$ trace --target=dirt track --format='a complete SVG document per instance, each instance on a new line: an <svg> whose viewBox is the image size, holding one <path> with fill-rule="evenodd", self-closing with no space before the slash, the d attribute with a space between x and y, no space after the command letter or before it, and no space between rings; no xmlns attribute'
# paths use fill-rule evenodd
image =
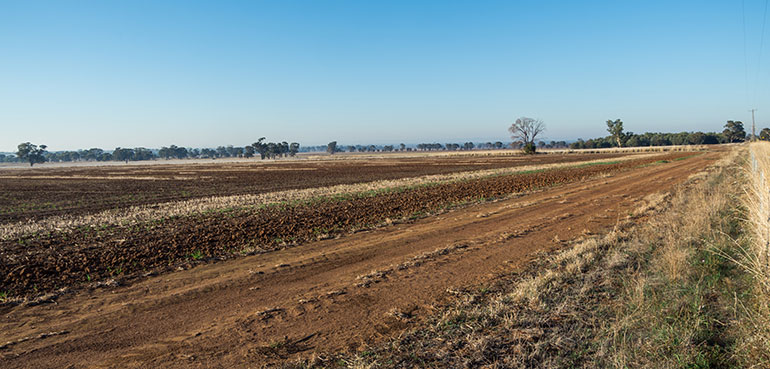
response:
<svg viewBox="0 0 770 369"><path fill-rule="evenodd" d="M250 366L323 351L354 348L392 336L430 313L431 307L447 295L447 288L482 285L496 275L515 268L539 251L546 250L590 232L598 232L615 223L648 194L667 190L719 157L719 153L710 153L685 160L645 167L604 178L569 184L513 199L475 206L406 224L395 225L334 240L326 240L276 252L212 264L149 279L129 286L88 291L61 298L58 303L26 307L5 307L0 325L0 344L17 341L0 350L2 366L15 367L116 366L127 367Z"/></svg>

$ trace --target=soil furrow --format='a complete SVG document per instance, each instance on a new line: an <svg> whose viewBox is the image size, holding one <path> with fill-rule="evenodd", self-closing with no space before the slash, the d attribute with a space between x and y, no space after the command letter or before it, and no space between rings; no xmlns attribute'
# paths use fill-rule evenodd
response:
<svg viewBox="0 0 770 369"><path fill-rule="evenodd" d="M33 296L75 286L92 285L113 279L127 280L180 267L179 263L193 264L233 257L240 252L261 252L272 251L316 239L332 237L363 228L371 228L383 222L426 214L459 203L503 197L509 195L582 180L593 176L631 169L639 166L694 155L690 153L673 153L664 155L618 163L555 169L425 186L350 198L325 198L305 204L270 207L252 211L234 211L168 219L155 223L126 226L106 226L82 227L73 232L53 232L0 241L0 283L0 290L12 296Z"/></svg>
<svg viewBox="0 0 770 369"><path fill-rule="evenodd" d="M537 164L562 163L623 156L628 153L605 153L601 154L562 154L527 156L455 157L433 158L407 158L372 160L281 161L275 162L225 163L174 165L133 165L102 167L87 167L0 169L0 223L34 219L63 214L89 214L104 210L140 205L213 196L255 194L287 190L429 175Z"/></svg>
<svg viewBox="0 0 770 369"><path fill-rule="evenodd" d="M631 211L645 195L668 190L719 157L716 152L688 159L617 172L610 176L569 183L518 198L486 203L415 221L287 249L202 266L111 289L88 290L60 298L57 304L5 307L0 328L3 343L48 332L69 332L43 339L26 340L0 351L7 367L57 367L69 365L140 367L217 367L250 366L332 350L354 349L393 335L421 321L452 287L482 286L500 273L517 267L540 251L562 246L567 241L604 230ZM394 271L367 287L357 287L358 276L399 265L427 253L458 244L469 245L465 251L438 253L418 266Z"/></svg>

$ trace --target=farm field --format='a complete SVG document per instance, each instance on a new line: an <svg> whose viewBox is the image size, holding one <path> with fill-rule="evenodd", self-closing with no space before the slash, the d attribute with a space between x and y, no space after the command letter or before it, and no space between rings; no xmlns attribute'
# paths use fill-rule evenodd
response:
<svg viewBox="0 0 770 369"><path fill-rule="evenodd" d="M315 160L311 159L269 162L254 159L250 162L218 162L164 165L155 163L99 166L59 166L27 168L0 169L0 223L26 220L62 214L84 214L110 209L214 196L256 194L277 191L403 178L477 170L614 158L627 154L609 152L600 154L583 154L523 156L488 156L480 157L458 156L427 157L423 155L403 156L385 155L376 159L369 157L358 159L354 154L351 160Z"/></svg>
<svg viewBox="0 0 770 369"><path fill-rule="evenodd" d="M651 195L667 191L725 155L724 148L709 151L654 153L557 154L517 157L384 158L380 160L293 161L270 164L205 164L11 170L0 172L4 232L0 242L0 287L6 303L0 306L0 358L11 367L81 363L99 366L117 365L179 367L220 365L269 364L326 352L361 349L394 336L426 319L451 291L492 281L498 274L517 269L541 252L566 247L571 241L606 231ZM169 213L165 204L231 196L226 204ZM247 197L281 192L279 197ZM98 217L104 211L116 218ZM289 194L302 190L302 197Z"/></svg>

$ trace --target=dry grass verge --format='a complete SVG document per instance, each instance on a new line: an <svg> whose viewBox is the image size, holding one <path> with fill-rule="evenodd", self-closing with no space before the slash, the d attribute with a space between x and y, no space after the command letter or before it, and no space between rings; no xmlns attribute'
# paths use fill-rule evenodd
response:
<svg viewBox="0 0 770 369"><path fill-rule="evenodd" d="M737 300L742 317L737 326L740 336L738 343L738 359L744 367L770 368L770 142L757 142L750 145L750 156L745 166L746 182L744 200L748 230L742 243L738 242L740 254L735 260L751 277L750 289L746 299Z"/></svg>
<svg viewBox="0 0 770 369"><path fill-rule="evenodd" d="M521 272L501 277L491 285L455 293L425 325L403 335L396 340L353 355L318 356L310 360L285 365L289 367L324 367L337 366L357 368L468 367L502 368L515 367L549 368L580 367L615 367L686 368L734 366L740 362L737 351L742 333L734 328L743 315L735 306L746 299L750 277L732 261L739 258L736 245L742 231L739 183L733 154L673 193L648 197L645 205L620 222L608 235L582 240L572 247L538 259Z"/></svg>

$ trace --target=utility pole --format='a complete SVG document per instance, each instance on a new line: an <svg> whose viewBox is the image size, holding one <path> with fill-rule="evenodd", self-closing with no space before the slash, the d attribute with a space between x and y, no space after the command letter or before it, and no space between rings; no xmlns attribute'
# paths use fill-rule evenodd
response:
<svg viewBox="0 0 770 369"><path fill-rule="evenodd" d="M755 128L755 124L754 113L757 109L755 108L750 110L750 111L752 114L752 142L756 141Z"/></svg>

